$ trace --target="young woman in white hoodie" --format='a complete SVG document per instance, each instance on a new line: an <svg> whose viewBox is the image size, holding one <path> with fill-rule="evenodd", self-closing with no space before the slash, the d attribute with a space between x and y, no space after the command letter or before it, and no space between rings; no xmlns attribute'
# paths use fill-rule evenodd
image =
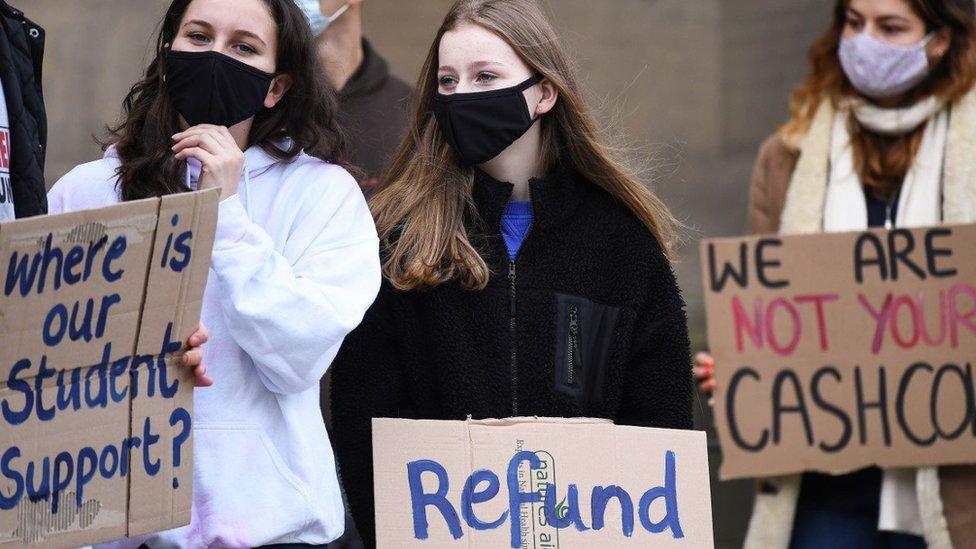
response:
<svg viewBox="0 0 976 549"><path fill-rule="evenodd" d="M201 318L211 334L203 356L215 385L195 394L193 510L190 526L115 544L126 547L254 547L272 544L322 546L342 535L344 515L331 448L319 408L319 383L347 334L356 327L379 290L380 276L377 234L367 206L353 178L339 164L344 148L335 121L334 95L319 71L306 18L292 0L173 0L163 20L153 61L125 99L121 124L111 130L108 149L103 159L76 167L53 187L49 195L51 213L98 207L123 201L214 187L222 189L217 231Z"/></svg>

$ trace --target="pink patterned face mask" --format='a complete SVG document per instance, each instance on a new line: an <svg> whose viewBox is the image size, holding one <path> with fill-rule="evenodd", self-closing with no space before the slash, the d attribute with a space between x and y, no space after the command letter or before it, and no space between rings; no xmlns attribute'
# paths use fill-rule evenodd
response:
<svg viewBox="0 0 976 549"><path fill-rule="evenodd" d="M918 43L907 47L892 45L862 32L850 38L841 38L839 56L844 71L854 87L868 97L876 99L890 98L906 92L924 80L930 71L925 48L935 33L931 33Z"/></svg>

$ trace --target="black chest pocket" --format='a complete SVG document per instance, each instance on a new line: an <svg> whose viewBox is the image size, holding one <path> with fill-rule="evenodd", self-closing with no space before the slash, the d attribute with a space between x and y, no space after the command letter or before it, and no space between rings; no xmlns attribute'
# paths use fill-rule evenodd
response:
<svg viewBox="0 0 976 549"><path fill-rule="evenodd" d="M609 353L620 308L596 303L582 297L565 294L556 294L556 340L554 378L555 387L558 392L574 398L581 407L601 403Z"/></svg>

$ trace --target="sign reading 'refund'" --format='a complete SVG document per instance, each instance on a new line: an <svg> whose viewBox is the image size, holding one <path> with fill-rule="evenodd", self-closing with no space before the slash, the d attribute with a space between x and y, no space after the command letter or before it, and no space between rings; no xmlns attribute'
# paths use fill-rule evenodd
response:
<svg viewBox="0 0 976 549"><path fill-rule="evenodd" d="M709 481L704 433L616 426L606 421L578 419L524 419L473 421L416 421L374 419L374 461L377 537L379 547L488 547L539 548L608 546L619 547L712 547Z"/></svg>

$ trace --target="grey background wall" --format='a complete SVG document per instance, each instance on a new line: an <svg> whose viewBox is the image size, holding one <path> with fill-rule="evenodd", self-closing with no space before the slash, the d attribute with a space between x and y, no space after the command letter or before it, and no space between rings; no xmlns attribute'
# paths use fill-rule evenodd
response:
<svg viewBox="0 0 976 549"><path fill-rule="evenodd" d="M632 148L635 162L654 168L654 186L690 228L677 271L686 296L696 347L704 346L697 243L701 237L743 233L749 174L758 143L785 119L788 92L805 70L805 50L826 24L831 2L823 0L548 0L549 8L586 86L592 103L611 132ZM120 100L145 66L148 47L168 0L8 0L48 30L44 85L50 126L47 167L49 185L75 165L101 155L91 137L117 118ZM368 0L366 4L366 33L399 76L413 83L434 32L452 0ZM750 483L714 483L713 487L716 534L720 547L738 547L750 511ZM704 397L697 406L701 426L710 425ZM716 447L712 446L713 470L719 463Z"/></svg>

